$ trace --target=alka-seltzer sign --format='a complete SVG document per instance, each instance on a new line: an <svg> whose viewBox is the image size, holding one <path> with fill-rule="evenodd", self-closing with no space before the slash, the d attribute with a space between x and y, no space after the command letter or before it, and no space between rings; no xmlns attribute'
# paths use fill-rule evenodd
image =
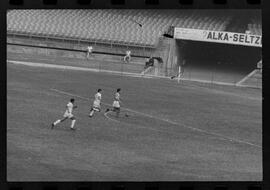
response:
<svg viewBox="0 0 270 190"><path fill-rule="evenodd" d="M237 33L221 31L200 30L198 29L177 28L175 28L175 29L174 34L174 38L179 39L191 40L196 41L202 41L219 43L223 43L239 45L262 47L262 36L242 33Z"/></svg>

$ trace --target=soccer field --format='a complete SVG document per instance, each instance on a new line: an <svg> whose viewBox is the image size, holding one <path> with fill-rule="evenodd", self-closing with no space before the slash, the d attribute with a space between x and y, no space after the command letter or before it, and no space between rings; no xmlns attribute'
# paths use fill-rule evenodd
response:
<svg viewBox="0 0 270 190"><path fill-rule="evenodd" d="M179 84L175 81L166 79L129 77L104 73L33 67L7 63L7 181L14 181L158 181L169 180L176 181L207 181L211 180L240 181L244 180L257 181L262 180L262 108L261 91L257 89L214 86L209 87L187 82ZM70 119L51 130L51 123L62 116L65 110L65 106L73 96L79 108L73 111L77 119L75 126L76 131L70 131ZM112 104L115 88L122 88L121 96L123 100L122 113L127 113L131 116L116 118L112 112L104 116L104 111ZM88 117L89 110L95 93L98 88L102 88L102 112L95 114L93 118Z"/></svg>

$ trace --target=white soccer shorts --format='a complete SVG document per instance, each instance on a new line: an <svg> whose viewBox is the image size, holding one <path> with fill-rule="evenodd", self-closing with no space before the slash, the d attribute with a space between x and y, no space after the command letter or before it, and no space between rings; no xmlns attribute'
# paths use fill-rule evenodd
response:
<svg viewBox="0 0 270 190"><path fill-rule="evenodd" d="M100 108L100 102L98 101L94 101L93 106L93 107L98 108Z"/></svg>
<svg viewBox="0 0 270 190"><path fill-rule="evenodd" d="M67 118L66 117L70 119L71 118L73 117L73 114L66 111L63 116L63 117Z"/></svg>
<svg viewBox="0 0 270 190"><path fill-rule="evenodd" d="M112 106L116 108L120 108L120 104L119 101L114 101Z"/></svg>

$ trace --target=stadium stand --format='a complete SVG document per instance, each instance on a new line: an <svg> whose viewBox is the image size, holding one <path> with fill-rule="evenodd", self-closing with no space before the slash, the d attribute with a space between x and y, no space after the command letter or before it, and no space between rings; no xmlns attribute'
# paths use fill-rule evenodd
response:
<svg viewBox="0 0 270 190"><path fill-rule="evenodd" d="M262 35L262 26L261 19L262 21L261 14L262 13L253 14L255 13L253 13L250 20L249 21L247 29L251 34L258 35Z"/></svg>
<svg viewBox="0 0 270 190"><path fill-rule="evenodd" d="M230 23L227 25L227 29L226 30L231 32L246 33L252 34L255 35L262 35L261 22L260 12L258 11L244 10L240 10L236 12L234 12L234 13ZM249 15L249 17L245 16L248 15Z"/></svg>
<svg viewBox="0 0 270 190"><path fill-rule="evenodd" d="M127 50L131 50L132 54L132 63L144 63L145 59L151 57L162 59L162 64L155 64L153 68L143 73L161 76L169 76L174 75L177 70L175 59L180 61L184 57L187 63L185 75L186 79L215 80L220 82L233 83L239 81L254 69L254 64L257 60L260 53L258 49L254 50L247 47L240 47L211 43L208 44L190 41L180 40L172 40L174 27L188 28L219 31L224 31L256 34L261 35L261 20L259 11L254 13L248 10L221 11L219 10L168 10L150 9L140 10L126 9L62 10L44 10L10 10L7 14L7 42L13 45L44 46L44 47L66 49L80 51L80 56L85 56L82 52L86 51L86 47L90 45L94 47L95 59L101 61L107 60L109 62L121 62ZM184 47L175 57L175 48L183 45ZM258 76L253 84L259 84ZM255 60L249 58L255 56ZM217 66L215 65L219 63L223 63ZM214 74L216 78L211 78ZM176 46L175 43L181 43ZM239 56L245 57L240 59ZM247 57L247 54L252 56Z"/></svg>
<svg viewBox="0 0 270 190"><path fill-rule="evenodd" d="M12 10L7 13L7 28L8 32L29 34L36 35L45 36L53 38L68 38L92 41L99 43L105 43L127 44L130 46L134 46L155 47L159 41L159 37L171 26L187 28L193 28L211 30L225 30L231 19L231 16L216 11L206 10L200 12L192 10L181 11L179 10L157 10L152 9L148 10L114 10L110 9L100 10L97 9L93 10ZM142 27L138 26L142 23Z"/></svg>
<svg viewBox="0 0 270 190"><path fill-rule="evenodd" d="M251 23L248 24L248 30L249 30L251 34L260 35L262 35L262 26L258 20L254 19L253 20L252 18Z"/></svg>

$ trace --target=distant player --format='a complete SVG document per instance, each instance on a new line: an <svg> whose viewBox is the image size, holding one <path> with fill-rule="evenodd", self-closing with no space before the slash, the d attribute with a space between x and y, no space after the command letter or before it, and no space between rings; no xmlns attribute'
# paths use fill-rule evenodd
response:
<svg viewBox="0 0 270 190"><path fill-rule="evenodd" d="M71 130L75 130L74 127L76 120L73 114L72 113L73 109L77 108L77 106L74 106L74 101L76 101L73 98L69 100L71 101L66 105L66 110L64 114L62 119L61 120L59 119L57 120L53 123L52 123L51 127L52 129L58 124L66 120L66 119L70 119L72 120L71 125Z"/></svg>
<svg viewBox="0 0 270 190"><path fill-rule="evenodd" d="M119 117L120 111L120 101L121 103L120 98L120 93L121 89L119 87L116 91L115 95L114 96L114 100L112 106L113 107L110 111L110 109L105 110L107 111L105 112L112 111L116 113L116 117Z"/></svg>
<svg viewBox="0 0 270 190"><path fill-rule="evenodd" d="M182 76L184 72L183 68L184 69L185 62L187 61L183 60L182 65L179 65L178 67L178 71L177 75L171 77L171 79L173 79L177 77L178 81L179 84L179 81Z"/></svg>
<svg viewBox="0 0 270 190"><path fill-rule="evenodd" d="M103 90L99 89L98 89L96 94L95 95L93 105L91 108L89 115L89 117L92 117L95 111L96 111L100 112L101 110L101 105L100 107L101 101L101 96L102 98L101 91Z"/></svg>
<svg viewBox="0 0 270 190"><path fill-rule="evenodd" d="M262 64L262 60L260 60L257 64L257 68L262 74L262 69L263 65Z"/></svg>
<svg viewBox="0 0 270 190"><path fill-rule="evenodd" d="M127 49L126 54L124 58L124 62L129 63L131 59L131 52L132 51L128 50Z"/></svg>
<svg viewBox="0 0 270 190"><path fill-rule="evenodd" d="M145 69L146 69L151 66L152 68L154 65L154 58L152 56L148 58L147 57L146 62L144 68Z"/></svg>
<svg viewBox="0 0 270 190"><path fill-rule="evenodd" d="M92 55L93 47L92 46L88 46L87 49L87 58L88 58Z"/></svg>

